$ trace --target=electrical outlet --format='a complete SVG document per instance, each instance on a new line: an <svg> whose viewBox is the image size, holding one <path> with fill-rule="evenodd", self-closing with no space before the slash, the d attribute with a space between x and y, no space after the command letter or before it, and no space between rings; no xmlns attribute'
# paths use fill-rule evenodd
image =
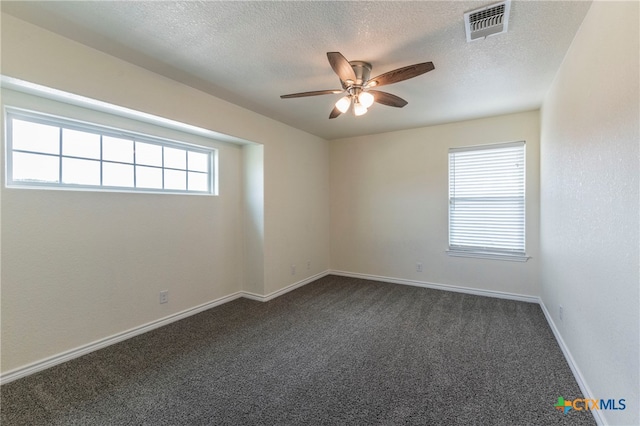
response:
<svg viewBox="0 0 640 426"><path fill-rule="evenodd" d="M419 263L416 263L416 271L418 272L422 272L423 270L423 266L421 262L417 262Z"/></svg>
<svg viewBox="0 0 640 426"><path fill-rule="evenodd" d="M168 303L168 299L169 295L168 294L168 290L163 290L165 291L160 291L159 299L159 303L161 304Z"/></svg>
<svg viewBox="0 0 640 426"><path fill-rule="evenodd" d="M563 321L563 306L561 305L559 305L559 317L560 321Z"/></svg>
<svg viewBox="0 0 640 426"><path fill-rule="evenodd" d="M295 275L296 273L296 265L294 265L292 264L290 268L291 270L291 275Z"/></svg>

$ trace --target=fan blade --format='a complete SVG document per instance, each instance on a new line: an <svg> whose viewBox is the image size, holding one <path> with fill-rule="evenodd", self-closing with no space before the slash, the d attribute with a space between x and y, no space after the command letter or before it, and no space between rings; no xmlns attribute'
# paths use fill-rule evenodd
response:
<svg viewBox="0 0 640 426"><path fill-rule="evenodd" d="M329 116L329 119L332 119L338 117L340 114L341 116L341 111L336 107L334 107Z"/></svg>
<svg viewBox="0 0 640 426"><path fill-rule="evenodd" d="M321 95L330 94L336 94L341 93L344 91L342 90L334 89L336 90L328 90L314 91L297 93L285 95L283 95L279 96L283 99L293 98L304 97Z"/></svg>
<svg viewBox="0 0 640 426"><path fill-rule="evenodd" d="M341 53L337 52L328 52L327 55L330 64L335 73L339 76L340 80L343 82L350 80L355 83L356 77L354 70L348 61Z"/></svg>
<svg viewBox="0 0 640 426"><path fill-rule="evenodd" d="M367 91L372 94L374 97L375 102L385 105L395 107L401 108L407 105L407 101L395 95L385 92L374 90Z"/></svg>
<svg viewBox="0 0 640 426"><path fill-rule="evenodd" d="M376 87L399 82L421 75L434 69L434 66L432 62L426 62L408 66L387 72L369 80L365 85L365 87Z"/></svg>

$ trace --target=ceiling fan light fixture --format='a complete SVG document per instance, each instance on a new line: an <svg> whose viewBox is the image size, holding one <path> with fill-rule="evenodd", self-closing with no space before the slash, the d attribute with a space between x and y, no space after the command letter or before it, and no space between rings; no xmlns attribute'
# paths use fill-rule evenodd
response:
<svg viewBox="0 0 640 426"><path fill-rule="evenodd" d="M374 97L371 93L367 92L361 92L358 96L359 105L360 104L364 106L364 107L368 109L374 102Z"/></svg>
<svg viewBox="0 0 640 426"><path fill-rule="evenodd" d="M365 114L368 110L365 106L360 103L356 102L355 104L354 102L354 115L356 116L360 116Z"/></svg>
<svg viewBox="0 0 640 426"><path fill-rule="evenodd" d="M351 100L350 96L345 96L340 99L336 102L335 107L342 113L346 113L348 110L351 104Z"/></svg>

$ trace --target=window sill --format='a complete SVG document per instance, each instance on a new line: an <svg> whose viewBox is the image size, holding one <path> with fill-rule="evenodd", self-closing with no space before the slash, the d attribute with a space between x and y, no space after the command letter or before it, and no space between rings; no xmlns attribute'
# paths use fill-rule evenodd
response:
<svg viewBox="0 0 640 426"><path fill-rule="evenodd" d="M509 254L503 253L494 253L490 252L474 251L448 250L446 252L449 256L458 257L466 257L487 259L496 260L512 261L517 262L526 262L532 257L524 255Z"/></svg>

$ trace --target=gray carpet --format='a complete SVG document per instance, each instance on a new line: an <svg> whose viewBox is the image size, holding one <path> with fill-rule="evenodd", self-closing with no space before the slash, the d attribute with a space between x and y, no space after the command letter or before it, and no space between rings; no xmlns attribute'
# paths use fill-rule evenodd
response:
<svg viewBox="0 0 640 426"><path fill-rule="evenodd" d="M569 399L583 397L538 305L533 304L333 276L329 276L266 303L240 299L1 387L1 425L291 425L306 424L323 425L366 424L399 425L508 425L595 424L591 413L570 411L566 416L552 407L559 396Z"/></svg>

